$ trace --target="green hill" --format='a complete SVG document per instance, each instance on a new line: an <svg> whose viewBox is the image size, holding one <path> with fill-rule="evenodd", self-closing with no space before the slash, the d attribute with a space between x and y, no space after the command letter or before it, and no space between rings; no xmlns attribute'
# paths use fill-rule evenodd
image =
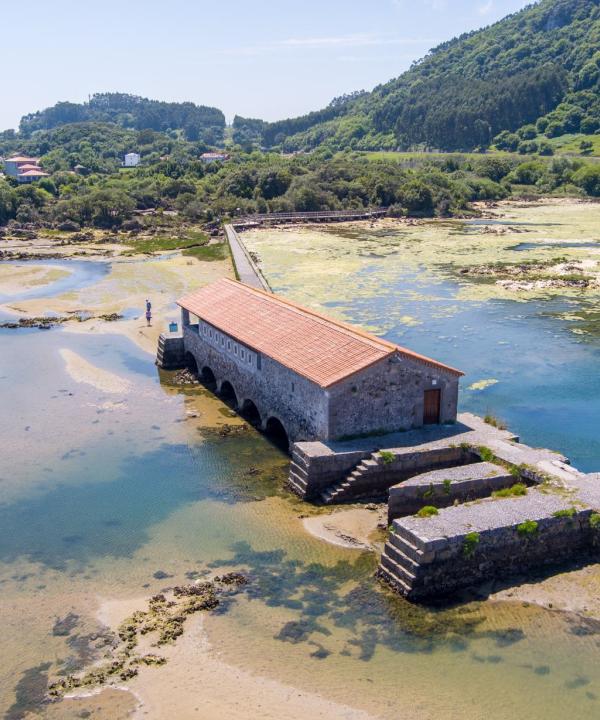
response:
<svg viewBox="0 0 600 720"><path fill-rule="evenodd" d="M397 78L366 93L361 93L337 99L325 109L304 116L264 125L262 140L266 146L282 145L285 150L309 149L322 145L335 149L349 148L358 150L427 148L446 151L469 150L489 146L498 138L499 148L527 152L553 152L546 140L568 134L594 134L600 130L600 0L542 0L486 28L460 36L439 46Z"/></svg>
<svg viewBox="0 0 600 720"><path fill-rule="evenodd" d="M225 124L225 117L221 110L188 102L179 103L158 101L121 93L103 93L93 95L87 103L60 102L49 108L24 116L21 120L19 128L20 136L25 138L40 130L48 130L68 124L88 122L99 123L113 123L123 127L138 130L150 129L159 132L181 130L187 140L194 141L201 140L210 144L222 141Z"/></svg>

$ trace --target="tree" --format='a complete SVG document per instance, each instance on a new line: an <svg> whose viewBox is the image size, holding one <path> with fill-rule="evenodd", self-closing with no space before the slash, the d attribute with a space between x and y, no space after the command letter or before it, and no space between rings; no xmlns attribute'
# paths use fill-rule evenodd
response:
<svg viewBox="0 0 600 720"><path fill-rule="evenodd" d="M585 190L588 195L595 197L600 197L600 166L593 166L589 165L582 168L575 173L573 177L574 183Z"/></svg>

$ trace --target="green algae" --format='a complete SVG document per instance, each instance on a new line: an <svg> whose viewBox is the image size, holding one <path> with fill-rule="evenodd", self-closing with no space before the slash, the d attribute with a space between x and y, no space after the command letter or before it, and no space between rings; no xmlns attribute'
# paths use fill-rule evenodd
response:
<svg viewBox="0 0 600 720"><path fill-rule="evenodd" d="M377 327L367 327L373 332L384 333L394 327L420 322L406 313L402 302L431 302L442 299L436 293L436 284L449 280L459 285L455 301L442 303L434 309L436 317L451 316L459 310L463 301L482 301L501 299L524 301L556 297L570 298L576 303L597 298L600 293L600 241L595 248L593 243L600 239L600 203L556 200L535 203L503 203L491 210L487 209L489 221L433 220L412 222L385 220L375 224L354 224L350 226L283 228L248 231L243 236L248 249L259 257L269 281L279 290L300 303L346 320L357 320L356 305L363 298L394 296L399 300ZM515 273L510 268L522 268L516 279L525 281L515 287L495 282ZM398 277L411 277L410 288L398 287ZM487 276L476 274L480 268L496 268L496 274ZM588 287L568 283L583 278L588 280ZM526 235L527 249L515 250ZM552 286L552 281L562 279L567 283Z"/></svg>

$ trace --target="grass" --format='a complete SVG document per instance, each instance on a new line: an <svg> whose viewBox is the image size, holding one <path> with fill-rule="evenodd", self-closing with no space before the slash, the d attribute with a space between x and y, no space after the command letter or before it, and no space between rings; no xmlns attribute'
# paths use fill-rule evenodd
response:
<svg viewBox="0 0 600 720"><path fill-rule="evenodd" d="M571 508L555 511L552 515L556 518L567 518L571 519L575 516L576 512L576 508L572 507Z"/></svg>
<svg viewBox="0 0 600 720"><path fill-rule="evenodd" d="M538 530L538 522L531 520L527 520L517 526L517 531L519 535L523 538L528 538L533 537L537 534Z"/></svg>
<svg viewBox="0 0 600 720"><path fill-rule="evenodd" d="M471 532L466 534L463 542L463 553L465 557L471 557L474 553L479 543L480 539L479 533L475 532Z"/></svg>
<svg viewBox="0 0 600 720"><path fill-rule="evenodd" d="M415 515L420 518L426 518L438 515L439 513L438 509L433 506L423 506Z"/></svg>
<svg viewBox="0 0 600 720"><path fill-rule="evenodd" d="M186 231L184 235L175 237L171 236L142 237L138 238L128 238L126 244L132 247L135 252L148 254L161 251L165 251L185 249L194 249L200 247L208 246L210 237L201 231Z"/></svg>
<svg viewBox="0 0 600 720"><path fill-rule="evenodd" d="M594 512L590 516L590 521L589 519L590 527L592 530L596 531L600 530L600 514Z"/></svg>
<svg viewBox="0 0 600 720"><path fill-rule="evenodd" d="M494 454L492 450L485 446L479 446L475 449L483 462L492 462L496 459Z"/></svg>
<svg viewBox="0 0 600 720"><path fill-rule="evenodd" d="M491 414L486 414L484 418L484 422L500 430L506 430L507 428L506 424L495 416Z"/></svg>
<svg viewBox="0 0 600 720"><path fill-rule="evenodd" d="M386 465L392 464L396 458L396 456L392 452L384 450L383 450L379 452L379 455L383 463Z"/></svg>
<svg viewBox="0 0 600 720"><path fill-rule="evenodd" d="M185 256L194 257L200 260L207 261L216 261L228 259L229 251L227 245L224 243L216 243L218 244L213 244L188 248L184 249L182 253Z"/></svg>
<svg viewBox="0 0 600 720"><path fill-rule="evenodd" d="M502 498L523 496L527 494L527 488L525 484L521 483L517 483L513 485L513 486L501 489L492 493L492 496L496 498Z"/></svg>

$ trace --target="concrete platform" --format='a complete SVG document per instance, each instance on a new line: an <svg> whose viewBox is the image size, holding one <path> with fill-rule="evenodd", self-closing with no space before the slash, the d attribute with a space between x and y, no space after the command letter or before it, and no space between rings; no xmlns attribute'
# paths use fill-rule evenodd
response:
<svg viewBox="0 0 600 720"><path fill-rule="evenodd" d="M442 508L450 506L457 502L462 503L489 496L495 491L511 487L518 481L505 467L488 462L480 462L456 467L437 470L418 475L390 488L388 503L388 520L417 513L423 506L432 506Z"/></svg>

